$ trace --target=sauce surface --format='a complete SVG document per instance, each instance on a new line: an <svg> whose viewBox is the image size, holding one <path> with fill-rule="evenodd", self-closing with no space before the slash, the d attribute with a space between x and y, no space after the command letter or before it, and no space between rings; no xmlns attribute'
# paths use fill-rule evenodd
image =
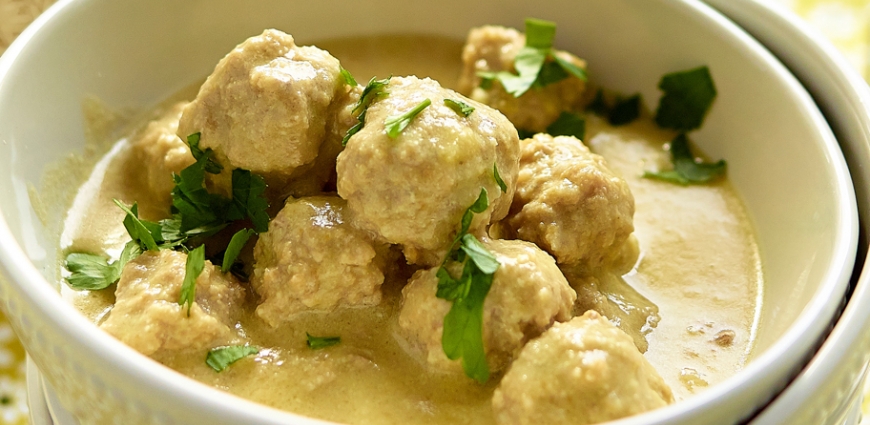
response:
<svg viewBox="0 0 870 425"><path fill-rule="evenodd" d="M616 129L589 115L586 145L607 159L611 168L624 177L630 186L636 202L634 224L641 251L637 266L622 279L659 308L660 321L646 336L650 346L645 355L673 390L677 401L725 379L743 367L751 348L763 281L758 250L747 215L733 187L725 180L709 185L683 187L641 178L643 170L669 161L669 153L661 147L674 135L657 129L648 117ZM274 330L253 315L254 301L249 295L245 315L237 326L263 350L257 355L217 374L205 364L204 352L186 352L156 360L197 380L254 401L317 418L355 424L404 424L493 423L490 400L498 375L482 386L467 378L429 371L407 353L394 336L396 315L401 301L400 289L410 273L398 268L383 286L383 302L377 307L340 309L330 314L308 313ZM122 223L124 213L111 202L114 197L128 204L138 201L142 217L149 219L164 218L166 207L150 196L138 177L142 167L133 161L125 138L108 153L79 192L65 222L60 249L104 253L116 257L128 238ZM313 42L339 59L361 83L373 76L414 75L436 79L446 87L454 87L460 68L461 41L419 36L382 36ZM96 292L75 291L63 284L62 294L97 324L104 319L114 301L114 287ZM341 345L317 351L306 347L306 332L315 335L342 335Z"/></svg>

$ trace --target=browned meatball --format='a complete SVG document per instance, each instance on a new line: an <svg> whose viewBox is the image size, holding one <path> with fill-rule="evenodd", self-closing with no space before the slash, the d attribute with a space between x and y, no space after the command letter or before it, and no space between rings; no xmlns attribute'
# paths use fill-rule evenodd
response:
<svg viewBox="0 0 870 425"><path fill-rule="evenodd" d="M437 264L457 233L462 215L475 201L483 188L488 192L489 208L474 217L472 232L480 229L491 221L503 217L508 211L513 194L518 164L519 144L516 130L498 111L467 99L429 79L404 77L391 79L387 87L388 95L372 103L366 112L365 127L349 139L346 147L339 156L337 166L339 195L346 200L360 226L376 234L389 243L401 245L409 262L427 265ZM427 99L431 101L394 140L385 133L385 121L388 117L402 115ZM444 99L458 100L472 105L475 109L467 118L445 105ZM494 178L494 166L508 187L504 194Z"/></svg>
<svg viewBox="0 0 870 425"><path fill-rule="evenodd" d="M495 240L483 240L484 244L496 257L500 265L494 276L491 288L485 300L483 323L485 352L490 369L495 372L506 368L528 340L537 336L555 322L570 319L573 304L576 296L552 258L532 244L523 241ZM450 361L444 353L441 341L444 317L451 308L451 303L436 297L437 283L436 269L417 271L402 292L403 302L398 321L401 336L406 340L412 351L432 367L462 373L460 360Z"/></svg>
<svg viewBox="0 0 870 425"><path fill-rule="evenodd" d="M225 275L208 260L196 281L195 299L189 310L178 303L185 274L186 254L169 250L162 250L158 252L148 251L126 264L117 285L115 304L101 328L143 354L157 356L187 349L206 349L230 343L239 337L233 329L237 313L244 298L244 290L232 275Z"/></svg>
<svg viewBox="0 0 870 425"><path fill-rule="evenodd" d="M492 401L496 422L500 425L530 425L534 424L575 425L595 424L637 414L673 403L672 392L657 372L636 348L630 337L594 311L589 312L566 323L558 323L525 346L496 389Z"/></svg>
<svg viewBox="0 0 870 425"><path fill-rule="evenodd" d="M571 109L581 101L585 87L585 82L575 77L570 77L544 87L533 87L518 98L509 93L496 81L489 90L480 87L481 79L477 74L482 71L491 72L507 71L515 72L514 61L518 52L525 44L525 35L513 29L499 26L484 26L470 30L462 55L464 67L459 82L459 91L478 101L499 110L519 129L541 133L565 111ZM581 68L585 68L585 62L566 52L559 51L555 54Z"/></svg>
<svg viewBox="0 0 870 425"><path fill-rule="evenodd" d="M334 100L343 98L348 90L340 73L340 62L325 51L312 46L297 46L291 36L276 30L266 30L263 34L250 38L238 46L221 60L201 88L195 100L186 107L179 123L178 134L182 139L195 132L201 132L201 148L212 148L226 171L216 180L218 188L226 185L226 174L231 168L242 168L266 176L268 180L278 182L285 181L303 172L317 157L335 115L342 107L331 107Z"/></svg>
<svg viewBox="0 0 870 425"><path fill-rule="evenodd" d="M312 197L289 201L270 224L269 231L261 235L254 249L254 273L251 284L262 299L255 313L270 325L275 326L293 317L296 313L313 310L328 311L341 306L365 306L378 304L381 300L380 287L384 280L384 258L370 236L350 225L345 201L336 197Z"/></svg>
<svg viewBox="0 0 870 425"><path fill-rule="evenodd" d="M564 136L554 137L544 133L521 141L522 153L515 197L506 224L517 237L534 243L552 254L560 264L578 265L586 270L593 270L616 262L623 254L624 245L633 231L634 200L627 183L608 168L603 157L592 153L576 138Z"/></svg>

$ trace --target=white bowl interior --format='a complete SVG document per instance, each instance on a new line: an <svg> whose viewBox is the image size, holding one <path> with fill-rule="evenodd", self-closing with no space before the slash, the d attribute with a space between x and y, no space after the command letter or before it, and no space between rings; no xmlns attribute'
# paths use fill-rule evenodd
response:
<svg viewBox="0 0 870 425"><path fill-rule="evenodd" d="M642 2L623 0L472 2L371 2L357 8L335 0L314 2L266 0L254 3L229 0L149 1L82 0L61 2L29 29L0 61L0 206L5 224L0 223L0 263L10 281L2 295L19 333L34 332L14 316L32 311L42 330L63 327L62 337L89 355L79 355L81 373L94 377L124 396L136 399L142 385L171 387L178 400L170 401L153 396L142 402L145 411L160 405L171 419L177 402L196 412L209 405L216 423L229 423L240 418L266 420L266 413L245 417L241 409L253 407L229 396L219 396L192 383L176 384L177 376L116 343L73 313L44 281L57 282L56 224L42 222L32 207L28 187L38 186L47 166L84 147L82 100L94 95L113 108L146 109L211 72L216 62L238 42L271 26L295 35L298 41L377 33L420 33L445 35L462 39L470 27L485 24L502 24L521 28L526 15L557 21L557 45L588 60L590 76L602 85L626 93L640 92L651 109L660 95L655 85L664 73L708 64L720 93L701 131L691 136L710 157L729 160L729 177L742 197L754 223L762 255L766 283L756 342L749 367L732 379L680 405L648 415L646 420L691 420L702 404L715 405L722 417L740 418L773 394L800 366L831 320L852 269L857 230L854 199L844 162L831 132L807 94L783 67L752 39L696 1L653 0ZM59 354L32 344L27 345L40 367L49 368ZM111 373L130 374L130 382L112 382ZM77 395L66 393L64 403L72 405ZM93 369L97 360L105 366L103 372ZM197 387L198 396L182 386Z"/></svg>

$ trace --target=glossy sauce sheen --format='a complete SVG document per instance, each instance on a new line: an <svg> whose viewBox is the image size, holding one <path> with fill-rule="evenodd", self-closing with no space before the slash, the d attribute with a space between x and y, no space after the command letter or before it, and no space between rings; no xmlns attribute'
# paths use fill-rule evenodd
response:
<svg viewBox="0 0 870 425"><path fill-rule="evenodd" d="M645 355L672 388L678 400L727 378L743 367L752 343L762 284L761 265L752 230L738 197L727 181L710 185L684 187L641 178L642 171L669 160L661 145L674 135L656 129L648 118L615 130L594 117L588 118L588 145L629 182L636 201L635 228L642 252L638 264L624 279L659 307L660 323L647 337L650 346ZM375 308L343 309L330 314L307 314L275 331L253 316L254 297L248 297L248 315L237 325L261 351L217 374L205 364L205 352L189 352L156 360L198 380L249 399L305 415L352 424L418 424L494 423L489 400L499 377L482 386L465 377L430 372L405 352L393 335L401 290L408 271L394 270L394 279L385 283L383 303ZM112 204L112 198L139 203L143 218L157 219L165 208L147 199L136 177L140 172L123 145L108 154L79 193L65 224L61 249L117 255L128 238L122 224L123 212ZM385 36L313 43L331 52L363 85L371 76L408 75L429 76L453 87L460 71L461 42L448 39L410 36L395 37ZM64 285L63 294L98 324L112 307L114 287L95 293L73 291ZM313 351L306 346L306 332L316 336L342 336L340 345Z"/></svg>

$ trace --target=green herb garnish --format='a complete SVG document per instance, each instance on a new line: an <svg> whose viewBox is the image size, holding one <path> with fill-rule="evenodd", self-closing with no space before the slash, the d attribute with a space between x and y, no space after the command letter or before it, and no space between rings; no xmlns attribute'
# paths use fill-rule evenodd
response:
<svg viewBox="0 0 870 425"><path fill-rule="evenodd" d="M377 80L373 76L367 84L362 93L359 100L351 112L357 114L358 123L351 127L341 141L342 146L346 146L350 138L361 130L365 124L365 118L367 109L373 101L381 97L387 96L390 93L386 91L386 87L389 83L391 77L381 80Z"/></svg>
<svg viewBox="0 0 870 425"><path fill-rule="evenodd" d="M399 115L387 117L385 121L385 129L388 136L394 139L405 129L416 116L431 104L431 100L427 98L406 113Z"/></svg>
<svg viewBox="0 0 870 425"><path fill-rule="evenodd" d="M124 247L118 260L110 263L102 256L86 253L73 252L67 255L64 266L72 273L66 279L72 288L82 290L99 290L104 289L117 282L126 263L140 255L142 251L138 243L130 240Z"/></svg>
<svg viewBox="0 0 870 425"><path fill-rule="evenodd" d="M230 346L214 348L209 351L206 357L206 364L216 372L221 372L227 368L228 366L245 357L259 353L259 348L255 346L241 345Z"/></svg>
<svg viewBox="0 0 870 425"><path fill-rule="evenodd" d="M630 97L618 99L615 105L608 113L608 121L611 125L618 126L627 124L637 119L640 115L640 106L641 98L639 93Z"/></svg>
<svg viewBox="0 0 870 425"><path fill-rule="evenodd" d="M495 72L478 72L481 79L480 87L486 90L492 87L492 82L498 80L508 93L518 98L533 86L542 87L562 80L572 75L584 81L587 79L585 70L556 55L552 47L556 28L555 23L548 21L531 18L526 18L526 44L517 54L514 61L515 74L507 71Z"/></svg>
<svg viewBox="0 0 870 425"><path fill-rule="evenodd" d="M157 244L163 241L161 226L157 223L139 219L138 212L138 206L136 202L129 208L117 199L113 199L114 203L126 213L123 223L132 240L139 244L142 250L150 250L157 251L159 248Z"/></svg>
<svg viewBox="0 0 870 425"><path fill-rule="evenodd" d="M572 136L582 141L585 136L585 121L580 115L567 111L563 111L557 119L547 127L546 132L553 136Z"/></svg>
<svg viewBox="0 0 870 425"><path fill-rule="evenodd" d="M205 256L204 244L190 251L187 257L185 269L185 274L178 303L182 308L187 305L187 315L190 316L190 309L195 299L196 281L204 268Z"/></svg>
<svg viewBox="0 0 870 425"><path fill-rule="evenodd" d="M232 266L235 262L242 249L245 245L251 236L253 236L256 232L251 229L242 229L234 234L231 239L224 254L221 269L223 273L230 271Z"/></svg>
<svg viewBox="0 0 870 425"><path fill-rule="evenodd" d="M269 217L267 211L269 204L265 197L266 183L262 177L247 170L239 169L233 169L232 182L233 203L236 209L232 209L228 215L227 220L238 220L246 217L251 219L254 229L258 233L262 233L268 231Z"/></svg>
<svg viewBox="0 0 870 425"><path fill-rule="evenodd" d="M483 345L483 305L492 283L493 275L500 265L497 260L476 237L467 233L475 213L480 213L488 209L488 200L486 190L482 189L478 198L463 214L460 231L450 248L436 274L438 281L436 297L453 302L450 310L444 319L442 334L442 348L446 356L451 360L462 359L463 370L467 376L481 383L487 382L490 374ZM446 268L447 261L454 261L464 264L461 276L456 280Z"/></svg>
<svg viewBox="0 0 870 425"><path fill-rule="evenodd" d="M494 178L496 181L502 192L502 193L506 193L507 191L507 186L503 179L502 179L500 175L496 164L494 164L493 169Z"/></svg>
<svg viewBox="0 0 870 425"><path fill-rule="evenodd" d="M660 127L684 131L696 129L700 127L706 114L709 110L717 93L709 69L705 66L693 69L664 75L661 80L658 87L664 92L656 112L655 121Z"/></svg>
<svg viewBox="0 0 870 425"><path fill-rule="evenodd" d="M353 77L351 73L341 66L340 67L340 74L346 84L352 87L356 87L358 84L354 77Z"/></svg>
<svg viewBox="0 0 870 425"><path fill-rule="evenodd" d="M446 105L456 112L464 117L468 117L475 109L475 108L461 101L445 98L443 101L445 105Z"/></svg>
<svg viewBox="0 0 870 425"><path fill-rule="evenodd" d="M727 165L725 160L720 160L715 163L709 163L697 162L689 147L689 141L685 134L681 133L670 144L670 148L674 169L669 171L659 172L645 172L644 177L656 179L684 185L705 183L724 175L727 169Z"/></svg>
<svg viewBox="0 0 870 425"><path fill-rule="evenodd" d="M306 343L308 347L314 350L322 349L328 347L339 344L341 342L341 338L337 336L333 337L317 337L313 336L306 332L307 339Z"/></svg>
<svg viewBox="0 0 870 425"><path fill-rule="evenodd" d="M223 168L223 167L212 158L213 152L211 149L202 150L198 147L201 139L201 132L191 134L187 138L187 144L189 147L194 158L198 161L204 156L207 157L205 166L204 167L205 171L214 174L219 174Z"/></svg>

